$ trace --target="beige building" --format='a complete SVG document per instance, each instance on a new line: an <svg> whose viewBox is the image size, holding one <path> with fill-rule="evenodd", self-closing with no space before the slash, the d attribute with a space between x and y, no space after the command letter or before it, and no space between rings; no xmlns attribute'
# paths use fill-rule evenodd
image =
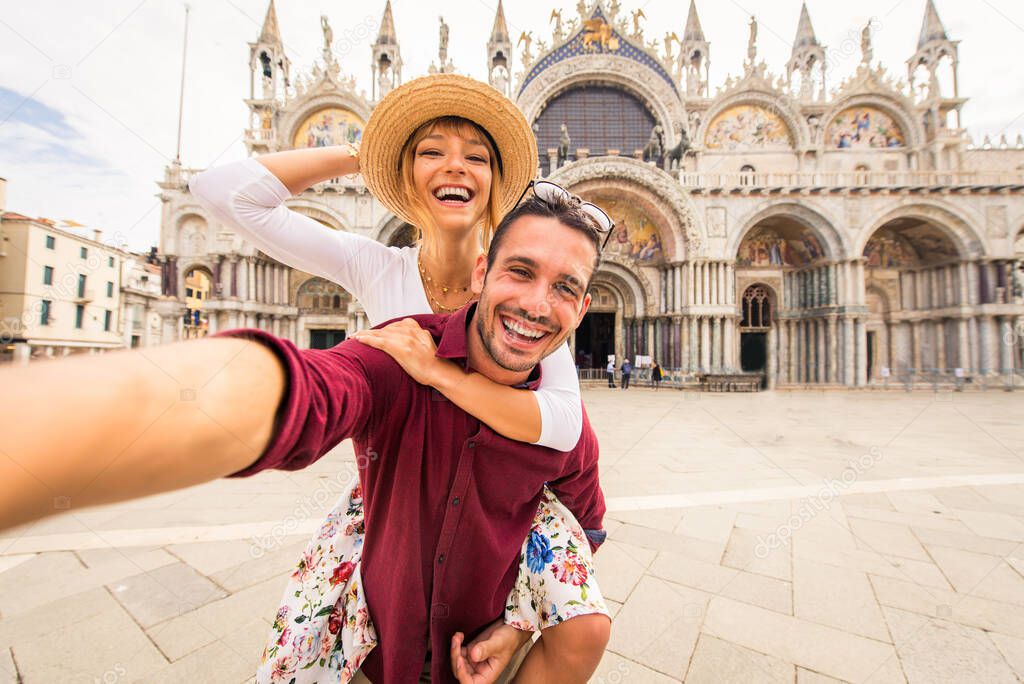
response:
<svg viewBox="0 0 1024 684"><path fill-rule="evenodd" d="M58 227L52 222L8 212L1 217L3 240L0 250L0 332L3 360L24 361L31 357L52 357L84 352L92 353L124 346L120 332L122 264L126 254L99 241L99 230L93 240Z"/></svg>
<svg viewBox="0 0 1024 684"><path fill-rule="evenodd" d="M160 315L156 311L156 304L160 297L160 284L161 270L158 264L156 254L146 255L131 254L122 260L121 317L123 346L130 348L142 347L160 343L162 331Z"/></svg>
<svg viewBox="0 0 1024 684"><path fill-rule="evenodd" d="M549 25L550 36L524 42L516 55L500 2L486 46L488 81L515 101L536 131L541 162L538 173L607 208L618 225L593 284L594 305L571 341L581 368L603 369L608 357L652 356L680 378L736 372L754 373L764 386L866 386L897 378L987 381L1024 370L1024 139L972 142L961 120L958 41L948 35L931 0L923 0L921 30L906 29L907 62L894 73L874 59L870 23L851 40L861 54L831 51L817 39L807 6L791 20L795 29L791 59L774 70L758 57L756 20L750 24L744 68L718 84L709 83L710 40L703 31L695 2L680 8L678 23L646 36L640 14L604 0L577 3L577 17L538 16L536 29ZM186 280L201 271L213 285L204 308L210 331L239 326L260 327L307 347L331 344L366 322L360 307L339 287L271 260L200 207L186 189L191 171L172 164L161 181L164 340L184 337ZM292 74L271 1L262 29L250 48L251 80L244 93L250 121L241 123L250 155L358 140L377 100L402 81L402 60L390 2L371 45L373 91L360 93L327 48L309 73ZM309 189L287 205L331 228L365 235L386 244L407 244L414 232L369 195L360 179L338 178ZM442 43L434 71L453 69ZM841 82L825 83L836 65L851 73Z"/></svg>

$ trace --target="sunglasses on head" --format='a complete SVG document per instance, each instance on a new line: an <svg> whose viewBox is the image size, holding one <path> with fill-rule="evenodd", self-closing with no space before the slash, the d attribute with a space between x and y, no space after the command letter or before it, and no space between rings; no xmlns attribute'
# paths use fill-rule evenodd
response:
<svg viewBox="0 0 1024 684"><path fill-rule="evenodd" d="M528 191L532 188L535 197L550 205L566 202L577 205L593 223L596 229L606 235L600 249L603 250L611 236L615 223L607 213L595 204L585 201L553 182L544 180L538 181L531 180L517 201L515 207L520 204Z"/></svg>

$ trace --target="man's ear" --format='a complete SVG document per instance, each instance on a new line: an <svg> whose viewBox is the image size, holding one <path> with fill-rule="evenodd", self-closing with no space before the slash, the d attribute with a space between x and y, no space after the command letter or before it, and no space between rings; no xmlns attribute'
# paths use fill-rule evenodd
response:
<svg viewBox="0 0 1024 684"><path fill-rule="evenodd" d="M482 252L478 257L472 273L471 285L471 289L474 294L479 296L482 292L487 270L487 254Z"/></svg>
<svg viewBox="0 0 1024 684"><path fill-rule="evenodd" d="M585 296L583 300L581 308L574 328L578 328L584 317L589 309L591 302L592 298L590 293L588 292Z"/></svg>

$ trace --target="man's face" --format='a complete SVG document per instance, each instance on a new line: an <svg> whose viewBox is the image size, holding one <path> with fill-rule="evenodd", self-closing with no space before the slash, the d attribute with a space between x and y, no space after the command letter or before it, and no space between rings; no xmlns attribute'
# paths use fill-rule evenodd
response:
<svg viewBox="0 0 1024 684"><path fill-rule="evenodd" d="M530 371L545 357L557 349L578 325L589 307L590 296L584 291L594 268L595 246L584 234L551 217L523 216L510 225L489 272L486 267L486 256L480 256L473 274L473 289L481 294L476 313L476 324L480 339L491 360L504 371L519 373Z"/></svg>

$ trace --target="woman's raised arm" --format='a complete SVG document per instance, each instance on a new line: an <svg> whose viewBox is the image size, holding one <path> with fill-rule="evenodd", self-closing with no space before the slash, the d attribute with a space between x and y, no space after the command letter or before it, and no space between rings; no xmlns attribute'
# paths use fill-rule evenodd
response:
<svg viewBox="0 0 1024 684"><path fill-rule="evenodd" d="M200 204L223 223L268 255L285 264L339 284L361 301L367 296L377 276L396 256L388 247L370 238L330 228L311 218L291 210L284 204L296 188L300 191L311 184L350 171L357 161L341 148L319 148L266 155L258 159L251 158L206 170L193 177L189 184L190 191ZM312 168L304 171L299 167L307 160Z"/></svg>

